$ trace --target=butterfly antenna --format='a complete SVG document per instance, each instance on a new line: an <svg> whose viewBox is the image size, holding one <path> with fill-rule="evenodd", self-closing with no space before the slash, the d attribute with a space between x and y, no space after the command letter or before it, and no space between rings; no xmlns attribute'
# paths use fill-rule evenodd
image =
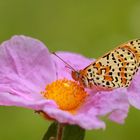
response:
<svg viewBox="0 0 140 140"><path fill-rule="evenodd" d="M68 68L73 69L71 70L76 71L72 66L65 61L59 56L54 52L51 53L60 59L60 60L66 64Z"/></svg>

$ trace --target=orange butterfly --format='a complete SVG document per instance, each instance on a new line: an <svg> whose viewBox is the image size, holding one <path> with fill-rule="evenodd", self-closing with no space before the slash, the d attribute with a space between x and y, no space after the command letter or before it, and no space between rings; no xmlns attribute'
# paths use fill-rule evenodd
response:
<svg viewBox="0 0 140 140"><path fill-rule="evenodd" d="M75 81L79 81L79 83L83 86L88 88L105 89L112 89L122 87L128 87L131 82L132 79L136 72L137 72L140 65L140 39L136 39L131 41L130 41L119 46L118 47L99 58L88 66L82 70L76 71L72 68L72 77Z"/></svg>

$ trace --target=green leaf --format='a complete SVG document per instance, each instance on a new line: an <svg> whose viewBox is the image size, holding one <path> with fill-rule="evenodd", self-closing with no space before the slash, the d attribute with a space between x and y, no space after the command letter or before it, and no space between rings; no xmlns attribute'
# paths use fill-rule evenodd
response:
<svg viewBox="0 0 140 140"><path fill-rule="evenodd" d="M69 125L65 126L65 128L63 134L63 139L61 140L84 140L85 134L85 130L79 127L80 126L72 125Z"/></svg>
<svg viewBox="0 0 140 140"><path fill-rule="evenodd" d="M42 140L50 140L51 137L56 137L57 131L57 127L58 123L54 122L55 123L52 123L49 127Z"/></svg>

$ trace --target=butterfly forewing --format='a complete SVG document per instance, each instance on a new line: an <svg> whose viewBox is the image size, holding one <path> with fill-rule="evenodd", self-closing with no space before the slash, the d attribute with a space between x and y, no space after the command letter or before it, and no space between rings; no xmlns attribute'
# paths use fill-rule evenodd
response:
<svg viewBox="0 0 140 140"><path fill-rule="evenodd" d="M131 41L130 41L127 43L121 45L115 49L106 54L102 57L101 57L84 69L84 72L85 70L87 74L87 78L90 86L92 85L101 86L107 88L112 88L125 87L129 86L130 83L134 75L137 71L139 67L140 61L140 39L135 40Z"/></svg>

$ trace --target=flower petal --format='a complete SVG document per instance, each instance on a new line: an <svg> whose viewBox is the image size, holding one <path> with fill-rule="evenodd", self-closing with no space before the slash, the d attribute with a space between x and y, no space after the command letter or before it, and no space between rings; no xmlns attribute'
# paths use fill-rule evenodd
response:
<svg viewBox="0 0 140 140"><path fill-rule="evenodd" d="M0 105L11 106L15 106L27 108L39 111L39 110L43 110L41 109L45 107L43 106L48 107L54 107L56 108L57 106L55 102L51 100L47 100L42 98L42 99L35 100L30 98L24 98L21 96L16 95L9 93L5 92L2 94L0 94Z"/></svg>
<svg viewBox="0 0 140 140"><path fill-rule="evenodd" d="M0 49L0 63L1 67L0 71L0 103L1 103L3 99L1 97L2 95L7 93L12 95L16 95L24 98L34 100L32 99L42 98L40 94L37 93L39 93L43 90L47 84L53 81L56 77L55 69L54 68L54 64L50 56L50 54L48 50L45 46L44 44L37 40L33 39L29 37L21 36L15 36L1 44ZM9 103L11 98L7 98L7 103L9 99ZM11 97L12 99L12 96L6 95L7 97Z"/></svg>
<svg viewBox="0 0 140 140"><path fill-rule="evenodd" d="M110 120L111 120L118 123L123 124L125 122L125 118L126 118L128 114L128 109L130 108L127 108L123 110L117 109L117 110L112 112L109 116Z"/></svg>
<svg viewBox="0 0 140 140"><path fill-rule="evenodd" d="M94 129L105 128L105 125L103 121L99 120L96 113L98 112L92 112L88 111L84 113L80 113L74 114L74 115L70 113L59 109L54 107L52 108L45 107L43 110L52 118L56 119L58 122L70 124L75 124L81 126L82 128L90 130L90 129Z"/></svg>
<svg viewBox="0 0 140 140"><path fill-rule="evenodd" d="M91 92L89 97L85 104L82 108L83 112L85 112L88 108L92 111L96 110L99 117L100 116L104 116L110 113L109 118L112 120L116 122L120 123L124 122L124 120L127 116L127 115L129 108L129 104L127 98L125 94L125 89L117 89L119 90L107 91L97 92L96 94L92 92ZM115 117L115 113L117 114Z"/></svg>
<svg viewBox="0 0 140 140"><path fill-rule="evenodd" d="M130 102L130 104L138 109L140 109L140 70L139 70L134 77L131 83L131 84L127 90L126 94L127 94L129 102Z"/></svg>

